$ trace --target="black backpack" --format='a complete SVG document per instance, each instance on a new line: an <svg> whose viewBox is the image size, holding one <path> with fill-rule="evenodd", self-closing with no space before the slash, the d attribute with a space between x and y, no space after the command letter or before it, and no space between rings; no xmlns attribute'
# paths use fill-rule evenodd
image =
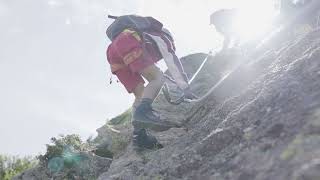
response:
<svg viewBox="0 0 320 180"><path fill-rule="evenodd" d="M123 30L128 29L132 29L136 31L140 34L144 32L161 32L162 30L163 24L154 18L152 17L145 17L134 15L123 15L125 16L114 17L110 16L116 20L107 28L106 34L111 41L123 31Z"/></svg>

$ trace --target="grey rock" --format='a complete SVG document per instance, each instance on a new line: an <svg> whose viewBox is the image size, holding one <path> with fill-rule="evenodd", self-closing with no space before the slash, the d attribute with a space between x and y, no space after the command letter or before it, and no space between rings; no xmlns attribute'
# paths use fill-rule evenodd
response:
<svg viewBox="0 0 320 180"><path fill-rule="evenodd" d="M200 96L206 94L214 84L218 82L229 69L235 70L228 78L199 102L174 106L167 103L162 95L157 98L155 106L168 120L183 124L181 128L173 128L168 131L153 134L165 145L163 149L152 151L147 151L137 154L129 145L123 155L114 159L109 170L100 176L99 180L110 179L124 180L131 179L211 179L238 180L249 179L267 180L316 179L320 176L319 165L311 162L320 157L319 111L320 107L320 60L320 30L315 30L298 39L287 39L286 43L270 42L269 46L265 46L248 56L241 56L237 53L231 54L218 54L210 59L195 81L191 88ZM186 67L188 74L192 74L204 56L203 53L185 57L183 63ZM238 62L243 62L239 66Z"/></svg>

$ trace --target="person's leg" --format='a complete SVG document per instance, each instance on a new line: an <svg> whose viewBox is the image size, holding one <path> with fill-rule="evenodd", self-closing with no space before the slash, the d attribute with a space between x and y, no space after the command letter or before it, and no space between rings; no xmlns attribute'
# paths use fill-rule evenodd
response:
<svg viewBox="0 0 320 180"><path fill-rule="evenodd" d="M160 90L164 82L164 77L162 72L158 67L154 65L151 65L142 70L141 74L148 82L148 84L145 88L143 84L144 83L140 83L134 88L133 93L135 96L135 100L133 104L133 108L137 107L141 102L142 98L144 100L148 99L152 103L159 93Z"/></svg>
<svg viewBox="0 0 320 180"><path fill-rule="evenodd" d="M158 96L160 89L161 89L164 82L164 77L162 72L158 67L154 65L151 65L142 70L141 75L148 81L148 85L144 88L143 93L141 96L139 103L139 105L149 107L148 109L151 110L145 114L149 114L148 117L153 119L157 121L159 121L159 115L154 113L154 112L151 105L156 97Z"/></svg>
<svg viewBox="0 0 320 180"><path fill-rule="evenodd" d="M154 113L151 105L159 93L160 90L164 82L164 78L163 74L159 68L153 64L145 68L141 71L141 75L148 81L148 85L141 90L142 89L141 85L137 86L136 90L134 92L136 99L134 105L139 105L137 106L136 106L138 110L137 114L140 114L138 119L136 115L135 117L137 120L145 118L150 119L153 121L158 121L160 120L158 115Z"/></svg>
<svg viewBox="0 0 320 180"><path fill-rule="evenodd" d="M132 140L134 149L139 152L146 148L147 149L158 149L163 147L154 136L153 136L146 131L146 129L142 128L138 128L134 126L133 135ZM135 100L132 107L132 114L133 114L140 103L141 101L141 97L143 96L144 90L144 84L142 83L140 83L134 88L133 93L135 97ZM147 74L149 80L151 81L151 80Z"/></svg>
<svg viewBox="0 0 320 180"><path fill-rule="evenodd" d="M168 129L172 127L172 125L171 125L166 122L162 120L161 120L159 115L155 113L152 107L152 104L154 100L157 96L164 82L164 79L163 74L159 68L154 65L150 65L141 71L141 75L146 79L149 81L148 85L144 88L140 103L139 104L136 109L133 115L133 119L132 123L136 131L137 130L147 128L154 129L152 130L159 131L163 131Z"/></svg>
<svg viewBox="0 0 320 180"><path fill-rule="evenodd" d="M144 88L144 93L143 91L142 99L151 99L152 101L152 103L159 93L160 90L164 82L164 76L161 70L155 65L150 65L141 72L141 75L148 81L148 85Z"/></svg>
<svg viewBox="0 0 320 180"><path fill-rule="evenodd" d="M144 83L140 82L133 90L133 95L134 93L135 98L134 102L132 106L132 111L134 112L136 108L137 108L140 103L142 95L143 95L144 89Z"/></svg>
<svg viewBox="0 0 320 180"><path fill-rule="evenodd" d="M181 89L184 89L188 87L186 74L184 74L182 66L178 58L173 51L174 50L169 51L171 45L169 40L164 40L163 37L158 36L149 34L149 36L153 39L157 46L167 66L169 71L173 77L177 84Z"/></svg>

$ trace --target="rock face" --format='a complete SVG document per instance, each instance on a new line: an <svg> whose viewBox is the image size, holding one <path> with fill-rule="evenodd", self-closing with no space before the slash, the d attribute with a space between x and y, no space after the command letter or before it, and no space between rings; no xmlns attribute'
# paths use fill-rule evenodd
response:
<svg viewBox="0 0 320 180"><path fill-rule="evenodd" d="M162 114L168 120L182 124L182 128L173 128L164 132L154 133L159 140L164 145L163 149L138 153L133 151L130 144L120 156L114 158L109 170L100 176L99 180L171 179L246 180L256 179L261 180L300 180L304 179L313 180L320 179L320 53L320 30L316 29L298 37L284 40L280 43L272 40L267 44L254 52L244 55L235 51L210 57L205 67L192 85L192 90L201 96L209 92L205 98L198 102L176 106L168 104L162 95L158 97L154 105ZM184 58L183 62L188 73L192 74L204 58L206 54L196 54ZM231 71L232 72L220 85L212 89L213 85Z"/></svg>

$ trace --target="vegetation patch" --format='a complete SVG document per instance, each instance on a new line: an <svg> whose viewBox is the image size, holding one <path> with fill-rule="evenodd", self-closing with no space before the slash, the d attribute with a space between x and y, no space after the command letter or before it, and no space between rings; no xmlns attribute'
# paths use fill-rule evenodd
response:
<svg viewBox="0 0 320 180"><path fill-rule="evenodd" d="M0 155L0 180L10 180L15 176L23 172L28 169L35 167L37 164L38 163L36 159L32 157L25 157L21 158L17 156L10 156Z"/></svg>
<svg viewBox="0 0 320 180"><path fill-rule="evenodd" d="M114 125L112 126L118 125L122 125L129 124L131 121L131 116L132 110L131 108L129 109L123 113L118 116L114 118L113 118L107 122L110 125Z"/></svg>
<svg viewBox="0 0 320 180"><path fill-rule="evenodd" d="M88 173L87 173L89 168L87 163L84 163L84 161L88 160L88 157L83 155L81 152L87 152L92 150L94 146L90 143L90 139L85 142L82 141L79 135L73 134L71 135L61 135L57 138L51 138L51 144L47 144L47 150L45 154L38 156L41 165L45 167L54 175L60 174L64 174L65 178L73 179L79 176L85 177L91 180L92 176Z"/></svg>

